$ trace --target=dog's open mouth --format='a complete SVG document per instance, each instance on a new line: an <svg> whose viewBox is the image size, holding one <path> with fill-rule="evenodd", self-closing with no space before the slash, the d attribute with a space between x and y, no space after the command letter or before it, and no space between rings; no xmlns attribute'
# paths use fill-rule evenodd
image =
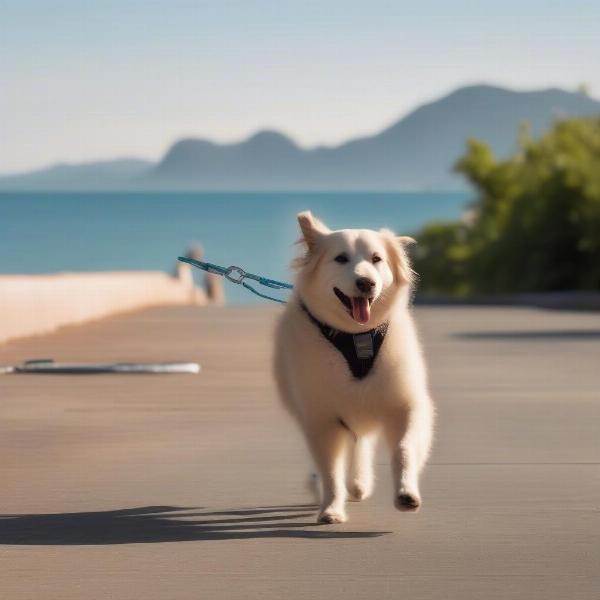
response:
<svg viewBox="0 0 600 600"><path fill-rule="evenodd" d="M365 324L369 321L370 315L370 308L374 298L363 297L365 296L351 297L347 296L336 287L334 287L334 293L345 307L354 320L361 324Z"/></svg>

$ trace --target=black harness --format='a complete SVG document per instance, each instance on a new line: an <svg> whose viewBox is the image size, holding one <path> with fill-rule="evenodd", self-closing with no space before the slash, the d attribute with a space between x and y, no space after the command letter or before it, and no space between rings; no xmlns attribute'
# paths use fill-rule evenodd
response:
<svg viewBox="0 0 600 600"><path fill-rule="evenodd" d="M389 322L384 322L375 328L365 332L356 334L349 333L338 330L320 321L314 317L302 302L301 307L313 323L317 326L321 333L344 357L354 377L361 380L368 375L374 364L388 330Z"/></svg>

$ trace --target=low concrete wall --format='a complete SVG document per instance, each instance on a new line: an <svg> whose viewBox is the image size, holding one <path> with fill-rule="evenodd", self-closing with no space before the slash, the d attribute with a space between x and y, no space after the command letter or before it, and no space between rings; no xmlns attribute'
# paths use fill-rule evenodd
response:
<svg viewBox="0 0 600 600"><path fill-rule="evenodd" d="M176 278L160 272L112 272L90 273L66 273L47 275L0 275L0 343L19 337L48 333L61 326L79 324L130 310L159 305L195 304L204 305L210 302L205 292L195 287L189 269L180 269Z"/></svg>

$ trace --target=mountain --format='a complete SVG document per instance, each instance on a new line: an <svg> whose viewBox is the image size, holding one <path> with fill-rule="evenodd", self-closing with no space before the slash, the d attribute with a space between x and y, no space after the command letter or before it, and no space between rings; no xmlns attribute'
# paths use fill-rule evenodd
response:
<svg viewBox="0 0 600 600"><path fill-rule="evenodd" d="M507 155L515 146L519 124L525 120L529 123L533 135L539 135L557 118L600 114L600 102L579 94L555 89L531 92L517 92L489 86L472 86L460 89L443 98L422 106L388 128L373 136L353 140L339 146L301 150L292 140L275 132L263 131L238 144L219 145L203 140L183 140L173 145L162 160L148 175L146 181L161 187L169 188L281 190L326 189L344 190L451 189L462 186L462 181L451 172L452 165L464 150L466 138L476 137L487 141L499 155Z"/></svg>
<svg viewBox="0 0 600 600"><path fill-rule="evenodd" d="M134 158L117 159L79 164L59 164L43 169L27 173L3 176L0 177L0 189L20 191L87 190L114 190L130 186L133 180L149 170L153 166L152 162Z"/></svg>
<svg viewBox="0 0 600 600"><path fill-rule="evenodd" d="M477 85L462 88L417 109L376 135L354 139L338 146L324 146L304 150L289 138L275 131L261 131L240 143L224 144L193 138L177 141L157 164L117 178L108 175L104 185L109 188L176 190L340 190L451 190L464 188L464 182L452 172L452 165L463 152L467 138L475 137L488 142L499 156L505 156L515 149L519 124L528 121L533 136L539 135L556 120L567 117L600 115L600 102L582 94L556 89L521 92L485 85ZM102 185L100 175L89 177L74 172L80 182L92 180L97 187ZM40 172L21 177L21 184L27 178L41 178ZM8 189L7 178L0 178L0 188ZM63 185L76 188L64 174Z"/></svg>

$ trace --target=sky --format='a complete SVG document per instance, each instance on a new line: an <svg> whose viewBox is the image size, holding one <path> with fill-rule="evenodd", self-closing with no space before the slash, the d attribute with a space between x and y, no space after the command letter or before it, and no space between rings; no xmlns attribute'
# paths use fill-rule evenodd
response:
<svg viewBox="0 0 600 600"><path fill-rule="evenodd" d="M517 89L536 89L555 86L573 90L585 82L594 97L600 97L600 4L597 0L413 1L300 0L195 2L176 0L0 0L0 173L20 172L60 162L79 162L128 156L158 160L172 142L182 137L203 137L222 142L238 141L259 129L279 129L303 145L336 144L349 138L377 132L423 102L437 98L464 84L491 83Z"/></svg>

